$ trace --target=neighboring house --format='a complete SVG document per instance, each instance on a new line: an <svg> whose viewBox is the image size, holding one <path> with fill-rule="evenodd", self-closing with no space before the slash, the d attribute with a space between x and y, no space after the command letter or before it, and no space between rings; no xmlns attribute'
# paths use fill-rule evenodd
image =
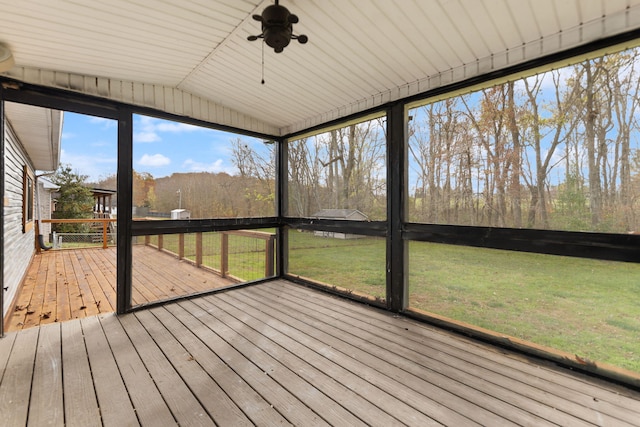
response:
<svg viewBox="0 0 640 427"><path fill-rule="evenodd" d="M4 213L3 220L4 228L3 269L4 273L3 317L12 305L24 276L35 252L35 243L37 238L35 234L36 210L36 171L52 171L58 168L60 153L60 142L62 123L62 112L43 108L6 102L5 106L4 135L5 162L4 191Z"/></svg>
<svg viewBox="0 0 640 427"><path fill-rule="evenodd" d="M93 207L94 218L108 218L112 217L115 213L115 209L116 199L115 201L116 191L114 190L107 189L91 188L94 200L94 209Z"/></svg>
<svg viewBox="0 0 640 427"><path fill-rule="evenodd" d="M368 221L368 216L356 209L322 209L311 216L320 219L340 220L359 221ZM318 231L314 231L314 235L320 237L326 237L342 239L354 239L364 237L356 234L338 232Z"/></svg>

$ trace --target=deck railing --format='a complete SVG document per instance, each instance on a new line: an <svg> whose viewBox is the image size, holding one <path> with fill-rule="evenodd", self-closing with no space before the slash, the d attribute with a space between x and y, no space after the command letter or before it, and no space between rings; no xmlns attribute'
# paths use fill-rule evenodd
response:
<svg viewBox="0 0 640 427"><path fill-rule="evenodd" d="M88 233L76 233L79 235L92 235L98 237L97 240L101 242L103 249L107 249L109 241L109 234L115 234L113 233L108 233L109 224L114 223L118 220L110 218L88 218L86 219L44 219L39 221L43 223L57 224L87 224L92 225L94 224L100 226L100 231ZM37 249L38 252L45 248L40 247L40 242L38 242ZM39 235L39 229L37 221L36 224L36 235Z"/></svg>
<svg viewBox="0 0 640 427"><path fill-rule="evenodd" d="M195 246L195 254L192 259L186 258L185 253L186 242L185 234L177 234L177 252L174 252L175 248L175 240L171 246L174 250L168 249L163 235L149 236L144 236L144 244L175 255L178 259L193 263L197 267L210 269L221 275L221 277L229 278L236 281L244 281L244 280L229 273L229 236L239 236L257 239L264 241L264 271L265 277L272 277L275 273L274 259L275 249L275 234L261 231L251 230L234 230L220 232L219 270L205 264L203 260L205 253L203 242L203 232L194 233L196 239L189 239Z"/></svg>

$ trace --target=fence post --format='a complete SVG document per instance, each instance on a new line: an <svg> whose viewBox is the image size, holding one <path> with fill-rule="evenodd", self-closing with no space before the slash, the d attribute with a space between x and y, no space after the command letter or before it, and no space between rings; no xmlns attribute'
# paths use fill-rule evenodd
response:
<svg viewBox="0 0 640 427"><path fill-rule="evenodd" d="M160 234L158 236L158 250L162 250L163 248L163 236L164 235Z"/></svg>
<svg viewBox="0 0 640 427"><path fill-rule="evenodd" d="M271 235L268 239L265 240L265 277L270 277L274 276L274 248L275 236Z"/></svg>
<svg viewBox="0 0 640 427"><path fill-rule="evenodd" d="M220 268L222 278L226 277L228 270L228 234L223 232L221 235L221 264Z"/></svg>
<svg viewBox="0 0 640 427"><path fill-rule="evenodd" d="M203 250L202 246L203 246L202 232L198 232L197 234L196 232L196 266L199 267L202 265L203 254Z"/></svg>
<svg viewBox="0 0 640 427"><path fill-rule="evenodd" d="M180 233L179 235L179 239L178 246L179 244L178 251L178 257L181 261L184 257L184 254L185 238L183 233Z"/></svg>
<svg viewBox="0 0 640 427"><path fill-rule="evenodd" d="M108 245L107 244L107 232L108 222L106 219L102 219L103 229L103 249L107 249Z"/></svg>
<svg viewBox="0 0 640 427"><path fill-rule="evenodd" d="M150 235L145 235L144 238L144 242L145 246L149 246L150 244Z"/></svg>

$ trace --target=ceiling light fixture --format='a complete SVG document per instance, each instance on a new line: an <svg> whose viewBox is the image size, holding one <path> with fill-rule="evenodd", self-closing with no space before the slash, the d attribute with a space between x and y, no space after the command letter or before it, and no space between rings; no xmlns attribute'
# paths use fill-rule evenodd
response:
<svg viewBox="0 0 640 427"><path fill-rule="evenodd" d="M269 47L273 48L275 53L281 53L286 46L288 46L291 40L298 40L299 44L304 44L308 42L308 37L305 35L297 35L293 34L293 24L298 23L300 19L294 14L290 13L286 7L279 5L279 1L275 0L275 4L269 6L265 8L261 15L253 15L254 20L261 22L261 34L257 35L251 35L246 38L250 41L254 41L260 38L263 39L262 50L262 79L261 83L265 84L264 75L264 44L266 43Z"/></svg>
<svg viewBox="0 0 640 427"><path fill-rule="evenodd" d="M305 35L297 35L293 34L293 24L298 23L300 19L294 14L290 13L286 7L279 5L279 1L275 0L275 4L265 8L261 15L253 15L253 19L262 23L262 33L258 35L251 35L247 37L250 42L262 38L267 45L273 48L276 53L281 53L286 46L288 46L292 38L302 44L306 44L309 38Z"/></svg>
<svg viewBox="0 0 640 427"><path fill-rule="evenodd" d="M10 69L15 65L15 61L12 54L11 50L3 44L0 44L0 72L8 71Z"/></svg>

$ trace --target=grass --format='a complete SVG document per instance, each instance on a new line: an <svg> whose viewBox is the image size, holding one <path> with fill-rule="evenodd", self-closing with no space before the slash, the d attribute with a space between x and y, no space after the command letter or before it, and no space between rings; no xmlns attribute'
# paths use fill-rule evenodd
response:
<svg viewBox="0 0 640 427"><path fill-rule="evenodd" d="M349 290L356 291L378 298L385 298L386 293L385 254L385 243L383 239L370 238L356 239L340 239L325 237L315 237L312 233L292 231L289 235L289 273L299 275Z"/></svg>
<svg viewBox="0 0 640 427"><path fill-rule="evenodd" d="M640 373L640 300L640 264L625 263L417 242L411 242L409 246L409 287L411 307L431 312L573 354L597 362L602 362ZM379 298L385 297L385 242L381 239L344 240L316 237L312 234L293 231L289 233L290 252L289 272Z"/></svg>

